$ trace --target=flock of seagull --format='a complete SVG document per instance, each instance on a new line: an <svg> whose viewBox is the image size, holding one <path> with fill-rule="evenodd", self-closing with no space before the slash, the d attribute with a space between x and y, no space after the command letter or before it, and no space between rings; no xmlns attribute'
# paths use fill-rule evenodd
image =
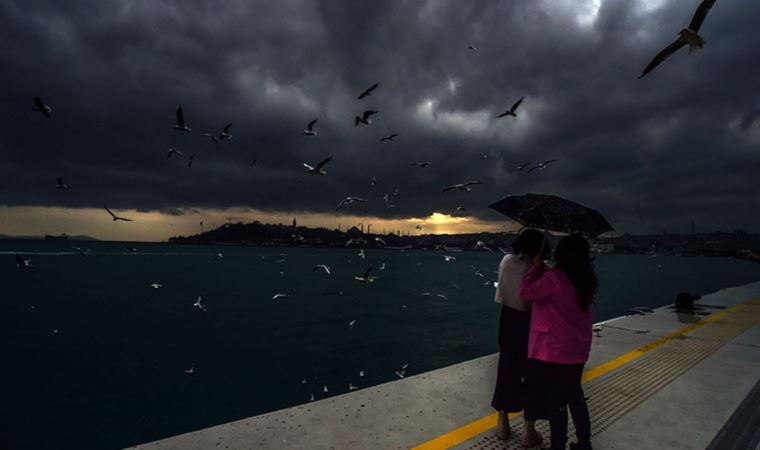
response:
<svg viewBox="0 0 760 450"><path fill-rule="evenodd" d="M705 47L705 39L698 33L706 17L717 0L702 0L695 12L688 27L679 31L676 40L657 53L638 77L643 78L668 58L684 46L688 46L689 52ZM203 136L215 144L232 139L233 123L229 123L218 133L204 133ZM515 170L528 173L544 170L558 160L550 159L535 164L528 162L513 166ZM302 163L307 173L318 176L328 175L324 167L334 159L331 155L314 164ZM184 133L193 133L188 125L181 105L176 105L174 129ZM377 110L367 109L354 117L354 126L362 125L370 126L374 115L378 114ZM40 113L48 119L52 117L53 109L38 96L33 99L33 110ZM444 187L443 192L456 191L466 192L483 182L472 180ZM523 95L507 109L499 114L495 118L513 117L517 119L517 111L525 99ZM370 265L364 272L354 277L356 281L368 284L372 283L378 278L372 274L374 265ZM336 211L354 203L366 203L368 199L349 195L338 203ZM307 125L302 134L311 138L316 138L318 134L317 126L318 118L314 118ZM381 86L378 82L360 93L357 99L361 100L371 96ZM114 213L108 206L103 206L114 222L120 221L129 222L133 220ZM31 260L16 254L16 265L22 268L31 268ZM184 153L175 148L168 148L166 159L175 157L184 158ZM400 133L395 132L381 137L380 142L391 142L400 137ZM200 295L192 305L205 314L207 309ZM55 188L65 190L70 187L62 176L57 178ZM328 275L332 273L330 267L324 264L313 266L312 271L321 271ZM424 170L431 165L431 161L417 161L410 165ZM397 188L392 194L386 193L383 199L388 208L395 207L390 202L390 196L398 195ZM435 296L444 300L449 299L444 293L423 292L422 296ZM404 364L395 374L400 378L404 378L408 364ZM640 307L629 312L632 314L645 314L651 312ZM278 300L289 296L284 293L276 293L271 300ZM483 278L483 273L475 267L471 267L475 276ZM455 261L456 257L444 254L444 262ZM192 167L194 157L190 155L186 157L188 167ZM480 52L474 43L466 47L473 52ZM154 283L150 286L156 290L164 286L160 283ZM347 324L351 330L357 325L356 319ZM184 370L185 374L194 374L195 367ZM594 330L597 335L602 331L603 325L599 325ZM466 207L459 205L456 211L466 211ZM349 382L349 391L358 388ZM485 249L485 244L479 241L478 246ZM364 259L363 249L359 254L360 259ZM323 386L323 392L328 393L328 386ZM365 377L364 371L360 371L358 376ZM250 163L251 167L256 164L257 158ZM372 177L372 186L378 181ZM379 270L385 270L384 262ZM417 229L422 231L422 225L418 225ZM302 384L307 384L306 379L302 379ZM381 243L381 237L374 238ZM313 393L309 400L314 400ZM484 285L493 284L487 281ZM352 238L346 245L351 244Z"/></svg>

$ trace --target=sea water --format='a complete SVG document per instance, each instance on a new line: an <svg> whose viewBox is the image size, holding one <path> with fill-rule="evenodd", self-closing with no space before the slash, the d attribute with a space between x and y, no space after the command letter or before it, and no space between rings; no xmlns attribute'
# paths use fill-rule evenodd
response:
<svg viewBox="0 0 760 450"><path fill-rule="evenodd" d="M365 249L363 259L357 249L312 249L18 240L1 240L0 245L0 326L4 333L2 377L3 387L2 449L99 449L120 448L287 407L347 392L349 384L362 388L398 379L396 372L407 363L406 377L496 352L499 306L493 300L497 266L502 256L500 252L453 252ZM671 303L680 291L704 294L726 287L760 280L760 264L726 258L626 255L601 255L596 260L601 285L595 309L595 321L619 316L635 305L655 307ZM16 251L32 261L32 268L18 268L14 260ZM372 283L356 281L371 266ZM330 265L331 274L312 269L316 264ZM71 245L90 249L84 257L71 249ZM192 305L201 297L206 312ZM455 257L446 263L443 254ZM273 301L276 293L287 295Z"/></svg>

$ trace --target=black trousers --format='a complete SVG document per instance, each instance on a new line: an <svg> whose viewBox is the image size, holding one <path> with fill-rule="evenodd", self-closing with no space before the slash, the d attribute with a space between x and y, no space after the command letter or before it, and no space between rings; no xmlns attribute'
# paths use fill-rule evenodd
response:
<svg viewBox="0 0 760 450"><path fill-rule="evenodd" d="M590 443L591 436L589 412L581 382L584 364L563 364L547 362L528 358L527 362L526 395L526 407L525 416L526 420L546 419L550 420L551 440L551 449L565 449L567 439L568 419L568 406L576 429L576 438L583 448L591 448Z"/></svg>
<svg viewBox="0 0 760 450"><path fill-rule="evenodd" d="M530 325L530 313L521 311L507 306L502 306L499 324L499 357L497 378L492 403L494 409L505 412L514 412L523 411L525 404L525 393L524 380L526 368L529 329Z"/></svg>

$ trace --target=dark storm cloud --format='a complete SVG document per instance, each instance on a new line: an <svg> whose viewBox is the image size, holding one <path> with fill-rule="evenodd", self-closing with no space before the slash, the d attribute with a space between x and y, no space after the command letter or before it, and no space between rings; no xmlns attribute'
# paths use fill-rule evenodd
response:
<svg viewBox="0 0 760 450"><path fill-rule="evenodd" d="M176 212L182 208L245 206L258 209L330 212L347 195L367 196L371 202L351 210L390 217L427 215L435 211L451 212L460 203L481 218L499 218L484 206L508 193L539 192L566 196L602 210L619 229L635 231L686 230L691 219L702 229L760 228L756 174L760 168L760 67L755 56L760 40L755 24L760 4L751 0L719 0L701 30L707 41L706 50L690 56L680 52L642 80L635 79L645 64L687 24L697 2L666 1L650 10L645 1L603 0L596 16L587 15L592 2L526 0L505 2L403 1L385 2L23 1L0 4L1 64L0 205L101 206L105 201L115 207ZM543 172L514 173L510 165L553 158L560 160ZM302 171L301 162L315 163L332 154L327 177L310 176ZM172 131L175 104L182 103L192 135ZM201 136L203 132L218 132L230 121L234 138L217 146ZM468 193L441 193L443 186L472 179L485 182ZM353 126L353 116L368 108L380 110L369 128ZM31 110L34 95L40 95L54 110L50 121ZM524 94L517 120L494 118ZM165 153L170 146L195 156L193 168ZM381 196L398 188L395 210L385 209ZM317 116L317 138L301 136L301 129ZM361 102L355 96L377 81L381 86ZM66 193L52 188L59 174L71 187ZM394 131L402 134L396 141L380 144L379 138ZM431 160L428 169L412 168L410 162ZM466 49L471 42L480 47L477 53Z"/></svg>

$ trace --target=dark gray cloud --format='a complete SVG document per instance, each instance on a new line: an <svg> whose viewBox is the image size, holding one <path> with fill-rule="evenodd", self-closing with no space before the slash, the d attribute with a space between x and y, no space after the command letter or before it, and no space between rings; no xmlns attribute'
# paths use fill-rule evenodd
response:
<svg viewBox="0 0 760 450"><path fill-rule="evenodd" d="M619 229L634 231L686 230L691 219L702 229L760 229L756 175L760 169L760 67L755 54L760 42L755 23L760 14L760 3L750 0L719 0L701 30L708 42L705 50L689 56L683 50L642 80L635 79L645 64L687 24L697 2L643 0L466 2L444 1L332 2L172 1L152 2L23 0L0 4L0 128L0 205L101 206L175 212L183 208L242 206L266 210L330 212L345 195L368 196L372 201L353 210L389 217L421 216L463 205L481 218L498 218L484 206L508 193L539 192L566 196L602 210ZM526 175L510 170L512 164L551 158L560 161L543 172ZM301 162L315 162L334 154L327 177L310 176L301 170ZM200 136L203 132L218 132L231 121L234 140L216 146ZM174 106L181 102L193 134L172 131ZM467 193L441 193L445 185L477 178L486 183ZM50 122L31 110L34 95L39 95L55 109ZM353 127L353 116L368 108L380 110L370 127ZM170 146L196 157L192 168L164 154ZM494 117L524 95L517 120ZM319 135L312 140L299 133L316 116ZM398 187L395 210L385 208L380 197ZM64 193L52 188L57 175L63 175L72 188ZM377 81L381 87L361 102L355 96ZM380 144L379 138L393 131L402 134L395 142ZM431 160L428 169L410 168L410 162ZM481 49L476 54L465 47L472 42Z"/></svg>

